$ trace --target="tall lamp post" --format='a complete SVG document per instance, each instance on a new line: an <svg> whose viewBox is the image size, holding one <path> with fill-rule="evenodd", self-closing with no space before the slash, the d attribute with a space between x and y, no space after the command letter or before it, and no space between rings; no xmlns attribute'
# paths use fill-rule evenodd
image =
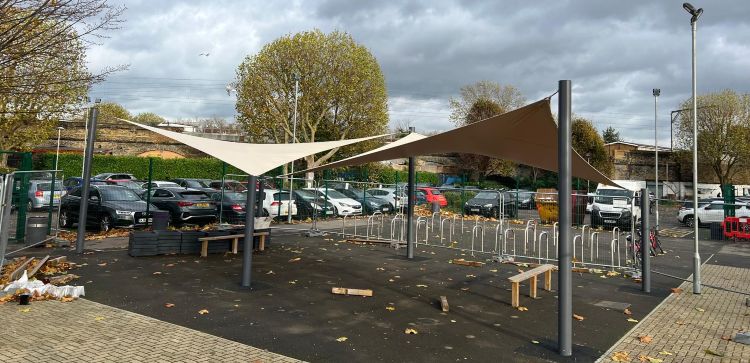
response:
<svg viewBox="0 0 750 363"><path fill-rule="evenodd" d="M658 129L657 120L657 112L658 98L660 95L660 89L655 88L651 91L654 97L654 136L655 158L655 224L655 228L657 232L659 228L659 199L661 196L659 192L659 152L658 148L657 127Z"/></svg>
<svg viewBox="0 0 750 363"><path fill-rule="evenodd" d="M58 127L57 128L58 133L57 138L56 157L55 158L54 170L58 170L59 153L60 147L61 131L64 130L64 127L60 127L62 126Z"/></svg>
<svg viewBox="0 0 750 363"><path fill-rule="evenodd" d="M295 73L292 75L295 82L294 101L293 127L293 135L292 144L296 143L297 112L298 98L299 78L298 74ZM294 170L294 161L291 162L290 177L289 199L288 212L288 223L291 223L292 217L293 186Z"/></svg>
<svg viewBox="0 0 750 363"><path fill-rule="evenodd" d="M702 8L696 9L689 3L683 3L683 7L691 16L692 42L692 91L693 105L692 109L693 117L693 205L696 209L698 205L698 176L697 143L698 139L697 118L697 97L696 74L696 43L697 21L703 12ZM701 294L701 287L700 264L701 260L699 252L698 225L697 220L694 224L694 262L693 285L693 294Z"/></svg>

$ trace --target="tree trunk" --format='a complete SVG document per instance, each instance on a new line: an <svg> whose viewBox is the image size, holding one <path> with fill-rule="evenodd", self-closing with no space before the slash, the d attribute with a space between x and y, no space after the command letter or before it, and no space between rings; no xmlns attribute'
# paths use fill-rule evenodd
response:
<svg viewBox="0 0 750 363"><path fill-rule="evenodd" d="M312 188L314 183L313 184L314 178L314 173L312 172L307 172L305 175L305 183L308 188ZM315 160L313 155L311 155L304 158L307 167L305 168L309 169L318 166Z"/></svg>

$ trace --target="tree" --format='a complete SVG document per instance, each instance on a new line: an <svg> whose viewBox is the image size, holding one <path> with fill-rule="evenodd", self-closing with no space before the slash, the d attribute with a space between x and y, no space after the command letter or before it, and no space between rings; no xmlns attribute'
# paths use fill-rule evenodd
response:
<svg viewBox="0 0 750 363"><path fill-rule="evenodd" d="M613 170L613 164L607 153L604 145L604 141L590 120L575 116L571 124L572 142L573 149L593 166L605 175L610 175Z"/></svg>
<svg viewBox="0 0 750 363"><path fill-rule="evenodd" d="M245 58L238 68L234 87L237 91L237 120L254 142L288 143L292 140L293 126L295 75L299 75L298 118L296 136L298 142L328 141L369 136L385 132L388 124L387 99L384 78L376 59L364 46L357 44L349 34L337 31L325 34L318 29L282 37L264 46L259 53ZM322 154L309 156L304 159L308 168L318 166L332 158L340 150L336 148Z"/></svg>
<svg viewBox="0 0 750 363"><path fill-rule="evenodd" d="M516 166L513 162L501 159L492 158L484 155L468 154L459 154L459 158L463 170L471 175L471 179L476 180L491 175L509 175L514 174ZM495 101L484 98L478 98L469 109L464 122L467 125L500 114L504 113L503 108Z"/></svg>
<svg viewBox="0 0 750 363"><path fill-rule="evenodd" d="M131 120L132 116L122 105L112 102L105 102L98 105L98 113L97 122L106 123L114 123L121 122L117 119Z"/></svg>
<svg viewBox="0 0 750 363"><path fill-rule="evenodd" d="M718 179L720 184L730 184L737 173L744 168L750 167L750 94L738 94L732 90L723 91L699 96L697 100L698 108L698 162L711 167ZM687 150L692 150L693 133L692 118L692 112L681 112L676 134L678 147ZM682 108L692 109L692 99L688 99L682 104Z"/></svg>
<svg viewBox="0 0 750 363"><path fill-rule="evenodd" d="M50 137L61 118L79 114L79 109L91 84L101 80L109 73L118 70L109 68L98 74L89 73L86 67L85 52L92 43L88 38L101 36L100 31L115 28L122 9L109 7L105 0L9 0L0 2L0 84L0 150L27 150ZM5 166L5 156L0 164Z"/></svg>
<svg viewBox="0 0 750 363"><path fill-rule="evenodd" d="M143 112L135 116L132 121L135 122L151 126L158 126L158 125L166 122L166 119L154 113L150 112Z"/></svg>
<svg viewBox="0 0 750 363"><path fill-rule="evenodd" d="M604 130L602 134L603 140L605 144L622 141L619 131L617 131L611 126L608 127L608 128Z"/></svg>
<svg viewBox="0 0 750 363"><path fill-rule="evenodd" d="M460 91L460 99L450 98L449 105L452 111L450 118L458 127L467 124L467 117L477 101L482 100L486 100L494 102L499 107L500 113L504 113L513 110L522 106L526 103L526 99L517 88L511 85L507 85L503 86L496 82L490 81L480 81L473 84L462 87Z"/></svg>

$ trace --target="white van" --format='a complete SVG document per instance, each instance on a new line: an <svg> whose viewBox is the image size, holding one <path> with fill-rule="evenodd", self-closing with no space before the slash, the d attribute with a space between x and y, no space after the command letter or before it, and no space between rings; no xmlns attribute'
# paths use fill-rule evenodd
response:
<svg viewBox="0 0 750 363"><path fill-rule="evenodd" d="M640 219L641 210L640 207L640 192L638 188L638 182L615 181L620 185L629 189L624 189L603 184L599 184L595 193L591 209L591 228L606 227L612 228L617 227L624 230L629 230L631 226L631 220L634 216L636 224Z"/></svg>

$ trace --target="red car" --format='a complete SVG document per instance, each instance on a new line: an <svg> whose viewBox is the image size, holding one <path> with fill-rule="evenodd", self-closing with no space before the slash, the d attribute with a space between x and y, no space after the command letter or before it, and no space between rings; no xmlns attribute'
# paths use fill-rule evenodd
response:
<svg viewBox="0 0 750 363"><path fill-rule="evenodd" d="M418 187L417 190L422 191L425 195L428 204L431 204L433 202L438 202L441 207L446 207L448 204L447 199L441 193L438 189L434 188L424 187Z"/></svg>

